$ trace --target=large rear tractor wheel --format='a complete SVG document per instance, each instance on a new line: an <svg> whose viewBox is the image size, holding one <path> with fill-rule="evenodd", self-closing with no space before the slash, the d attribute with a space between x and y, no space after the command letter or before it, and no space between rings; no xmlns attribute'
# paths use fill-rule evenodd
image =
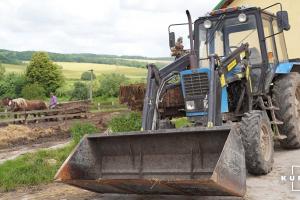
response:
<svg viewBox="0 0 300 200"><path fill-rule="evenodd" d="M255 110L245 114L245 115L242 119L240 129L241 127L241 134L243 143L245 150L246 165L249 173L256 175L261 175L269 173L272 169L273 165L274 144L273 139L273 132L271 128L270 122L266 112L262 111Z"/></svg>
<svg viewBox="0 0 300 200"><path fill-rule="evenodd" d="M284 122L283 125L278 125L280 133L287 136L286 139L280 141L280 143L283 148L294 149L300 148L300 74L296 72L289 73L291 74L282 75L274 82L273 93L274 105L280 108L275 112L277 119Z"/></svg>

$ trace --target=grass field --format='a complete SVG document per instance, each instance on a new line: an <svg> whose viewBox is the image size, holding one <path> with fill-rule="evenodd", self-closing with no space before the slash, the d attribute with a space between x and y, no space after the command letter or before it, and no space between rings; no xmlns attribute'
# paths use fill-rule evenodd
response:
<svg viewBox="0 0 300 200"><path fill-rule="evenodd" d="M62 66L62 68L64 76L68 79L80 79L82 72L92 69L93 69L96 76L103 74L114 73L118 73L126 75L128 78L136 80L141 79L146 77L147 72L146 68L137 68L124 66L110 65L102 64L88 63L84 63L62 62L57 62L58 65ZM2 65L6 67L6 72L13 72L20 73L24 72L26 68L26 64L20 65L4 64Z"/></svg>
<svg viewBox="0 0 300 200"><path fill-rule="evenodd" d="M13 72L20 73L24 72L26 68L26 64L19 65L9 64L2 64L5 68L6 72Z"/></svg>

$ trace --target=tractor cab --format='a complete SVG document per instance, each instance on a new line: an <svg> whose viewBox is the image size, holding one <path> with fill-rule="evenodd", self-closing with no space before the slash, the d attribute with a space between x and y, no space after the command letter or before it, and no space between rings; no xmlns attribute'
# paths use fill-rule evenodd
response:
<svg viewBox="0 0 300 200"><path fill-rule="evenodd" d="M260 93L266 89L273 77L274 71L278 65L280 63L288 61L288 58L286 46L283 30L288 30L289 26L287 14L285 11L278 11L276 16L266 11L269 8L263 9L255 7L250 8L236 7L235 8L231 8L213 11L207 16L199 18L195 23L195 49L196 49L200 68L209 66L209 55L216 54L221 58L228 57L234 50L238 48L244 43L248 43L250 52L249 60L252 68L252 72L255 74L253 82L253 93Z"/></svg>

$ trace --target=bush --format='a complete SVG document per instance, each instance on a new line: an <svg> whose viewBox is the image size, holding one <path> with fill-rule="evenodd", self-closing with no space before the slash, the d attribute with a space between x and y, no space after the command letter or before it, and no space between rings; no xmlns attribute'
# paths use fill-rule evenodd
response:
<svg viewBox="0 0 300 200"><path fill-rule="evenodd" d="M87 134L91 134L97 132L97 129L95 125L90 123L82 123L78 122L74 124L73 125L70 130L71 130L71 133L72 139L75 144L79 143L79 142L84 135Z"/></svg>
<svg viewBox="0 0 300 200"><path fill-rule="evenodd" d="M59 88L55 91L56 96L59 97L68 97L66 96L70 97L72 93L72 90L66 86L63 86Z"/></svg>
<svg viewBox="0 0 300 200"><path fill-rule="evenodd" d="M98 92L96 93L100 96L114 97L118 97L119 93L119 89L120 85L121 85L128 82L129 79L124 75L120 74L113 73L111 74L102 75L100 78L100 87Z"/></svg>
<svg viewBox="0 0 300 200"><path fill-rule="evenodd" d="M112 132L121 132L134 131L138 131L141 129L142 123L142 119L140 114L135 112L131 112L133 113L126 114L119 116L114 117L109 123L109 128L110 128Z"/></svg>
<svg viewBox="0 0 300 200"><path fill-rule="evenodd" d="M83 100L88 98L88 94L89 90L86 84L85 84L81 82L75 82L74 84L74 88L71 95L71 100Z"/></svg>
<svg viewBox="0 0 300 200"><path fill-rule="evenodd" d="M22 90L21 95L22 93L22 97L24 97L26 99L45 99L46 93L45 89L40 85L36 83L34 84L29 84L25 86Z"/></svg>
<svg viewBox="0 0 300 200"><path fill-rule="evenodd" d="M81 76L81 80L88 81L92 80L91 79L91 72L89 71L85 71L87 72L83 72ZM97 79L96 78L95 74L93 72L92 75L93 80Z"/></svg>

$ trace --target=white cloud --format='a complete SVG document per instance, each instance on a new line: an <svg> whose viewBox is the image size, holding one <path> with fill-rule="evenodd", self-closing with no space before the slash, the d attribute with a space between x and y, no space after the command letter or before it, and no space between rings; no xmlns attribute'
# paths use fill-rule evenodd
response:
<svg viewBox="0 0 300 200"><path fill-rule="evenodd" d="M219 0L206 1L196 0L185 1L179 0L167 0L163 1L159 0L90 0L0 0L0 48L4 49L21 50L40 50L69 53L77 53L86 52L102 54L133 55L156 56L169 56L167 28L169 24L176 23L186 22L185 10L189 9L195 19L209 11L217 4Z"/></svg>

